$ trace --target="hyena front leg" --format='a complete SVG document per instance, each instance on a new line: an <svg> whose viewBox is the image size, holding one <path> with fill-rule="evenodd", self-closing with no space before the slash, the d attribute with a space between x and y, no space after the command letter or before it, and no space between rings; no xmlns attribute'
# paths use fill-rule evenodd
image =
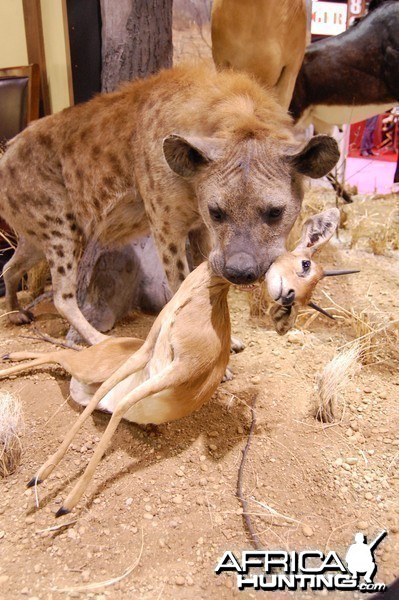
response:
<svg viewBox="0 0 399 600"><path fill-rule="evenodd" d="M158 253L162 263L172 294L174 294L190 272L186 254L186 243L188 230L183 231L176 226L178 222L164 216L164 221L158 211L151 211L149 218L152 233Z"/></svg>
<svg viewBox="0 0 399 600"><path fill-rule="evenodd" d="M76 297L76 293L78 266L78 258L81 252L81 245L78 239L67 235L63 232L56 240L49 241L46 248L46 257L50 267L54 296L54 304L61 315L69 321L69 322L89 344L94 345L108 338L95 329L86 319L80 310L77 303Z"/></svg>
<svg viewBox="0 0 399 600"><path fill-rule="evenodd" d="M182 236L177 233L167 240L164 236L155 231L153 233L155 241L165 272L171 290L173 294L177 291L181 284L190 272L186 254L186 237Z"/></svg>

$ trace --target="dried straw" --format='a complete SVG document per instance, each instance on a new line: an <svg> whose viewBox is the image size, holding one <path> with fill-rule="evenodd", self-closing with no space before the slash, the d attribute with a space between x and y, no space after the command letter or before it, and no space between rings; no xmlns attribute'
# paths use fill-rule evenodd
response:
<svg viewBox="0 0 399 600"><path fill-rule="evenodd" d="M320 374L317 381L318 399L316 407L315 415L317 419L325 423L330 423L335 420L336 404L339 396L350 380L360 367L359 359L361 354L361 345L357 340L349 346L338 353L324 368Z"/></svg>
<svg viewBox="0 0 399 600"><path fill-rule="evenodd" d="M20 401L15 395L3 390L0 393L0 477L6 477L14 472L17 468L20 461L22 450L22 446L20 436L23 429L23 423L22 406Z"/></svg>

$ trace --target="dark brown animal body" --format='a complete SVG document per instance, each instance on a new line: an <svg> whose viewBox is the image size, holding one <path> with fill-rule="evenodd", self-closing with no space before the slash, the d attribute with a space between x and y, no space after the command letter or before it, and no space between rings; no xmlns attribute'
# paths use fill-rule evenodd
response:
<svg viewBox="0 0 399 600"><path fill-rule="evenodd" d="M313 123L319 132L327 130L333 125L358 121L383 111L399 102L399 2L389 1L378 6L363 18L354 26L341 34L312 44L306 49L304 61L297 78L290 109L293 119Z"/></svg>
<svg viewBox="0 0 399 600"><path fill-rule="evenodd" d="M110 94L101 95L86 103L38 121L12 140L0 164L0 212L18 233L20 240L15 254L4 270L7 308L14 323L26 322L29 316L18 308L16 292L21 275L45 255L50 266L56 307L90 344L105 338L86 321L76 302L76 283L78 263L86 240L95 238L106 244L115 245L149 232L153 234L172 292L176 291L188 273L185 244L188 232L203 231L200 253L208 255L214 272L237 284L252 284L265 273L273 260L284 251L285 240L299 212L302 198L302 175L320 177L330 170L338 158L336 143L325 135L315 139L300 151L293 140L291 121L270 94L244 74L217 72L204 66L166 70L146 80L135 81Z"/></svg>

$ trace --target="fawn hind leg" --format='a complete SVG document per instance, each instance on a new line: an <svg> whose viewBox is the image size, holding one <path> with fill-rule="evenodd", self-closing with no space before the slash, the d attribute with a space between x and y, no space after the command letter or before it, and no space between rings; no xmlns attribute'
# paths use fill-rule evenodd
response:
<svg viewBox="0 0 399 600"><path fill-rule="evenodd" d="M148 345L144 345L136 352L116 371L101 385L83 411L76 420L73 426L69 429L62 442L55 453L40 467L36 475L28 483L28 487L31 487L37 483L41 483L47 478L62 459L73 439L79 430L87 419L97 407L102 398L119 382L136 371L143 368L150 357L151 349Z"/></svg>
<svg viewBox="0 0 399 600"><path fill-rule="evenodd" d="M6 311L9 312L8 318L10 322L17 325L26 324L33 320L33 315L29 312L20 308L17 297L18 286L24 274L42 259L43 255L42 251L29 241L29 239L21 236L18 241L18 245L11 259L5 264L2 274L4 279L6 291Z"/></svg>
<svg viewBox="0 0 399 600"><path fill-rule="evenodd" d="M87 487L112 438L112 437L124 415L128 412L130 408L140 401L175 384L176 376L176 366L172 363L161 372L144 382L121 399L112 415L109 423L101 439L82 476L67 497L63 505L56 514L56 517L69 513L77 504Z"/></svg>

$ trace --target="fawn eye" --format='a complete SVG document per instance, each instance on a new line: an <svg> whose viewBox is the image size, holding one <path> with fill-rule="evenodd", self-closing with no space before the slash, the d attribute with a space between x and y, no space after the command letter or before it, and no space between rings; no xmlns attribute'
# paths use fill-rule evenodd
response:
<svg viewBox="0 0 399 600"><path fill-rule="evenodd" d="M309 260L303 260L302 263L302 268L304 273L307 273L310 269L311 265L311 261Z"/></svg>
<svg viewBox="0 0 399 600"><path fill-rule="evenodd" d="M217 223L221 223L225 218L225 214L221 209L213 207L209 207L209 213L212 220Z"/></svg>

